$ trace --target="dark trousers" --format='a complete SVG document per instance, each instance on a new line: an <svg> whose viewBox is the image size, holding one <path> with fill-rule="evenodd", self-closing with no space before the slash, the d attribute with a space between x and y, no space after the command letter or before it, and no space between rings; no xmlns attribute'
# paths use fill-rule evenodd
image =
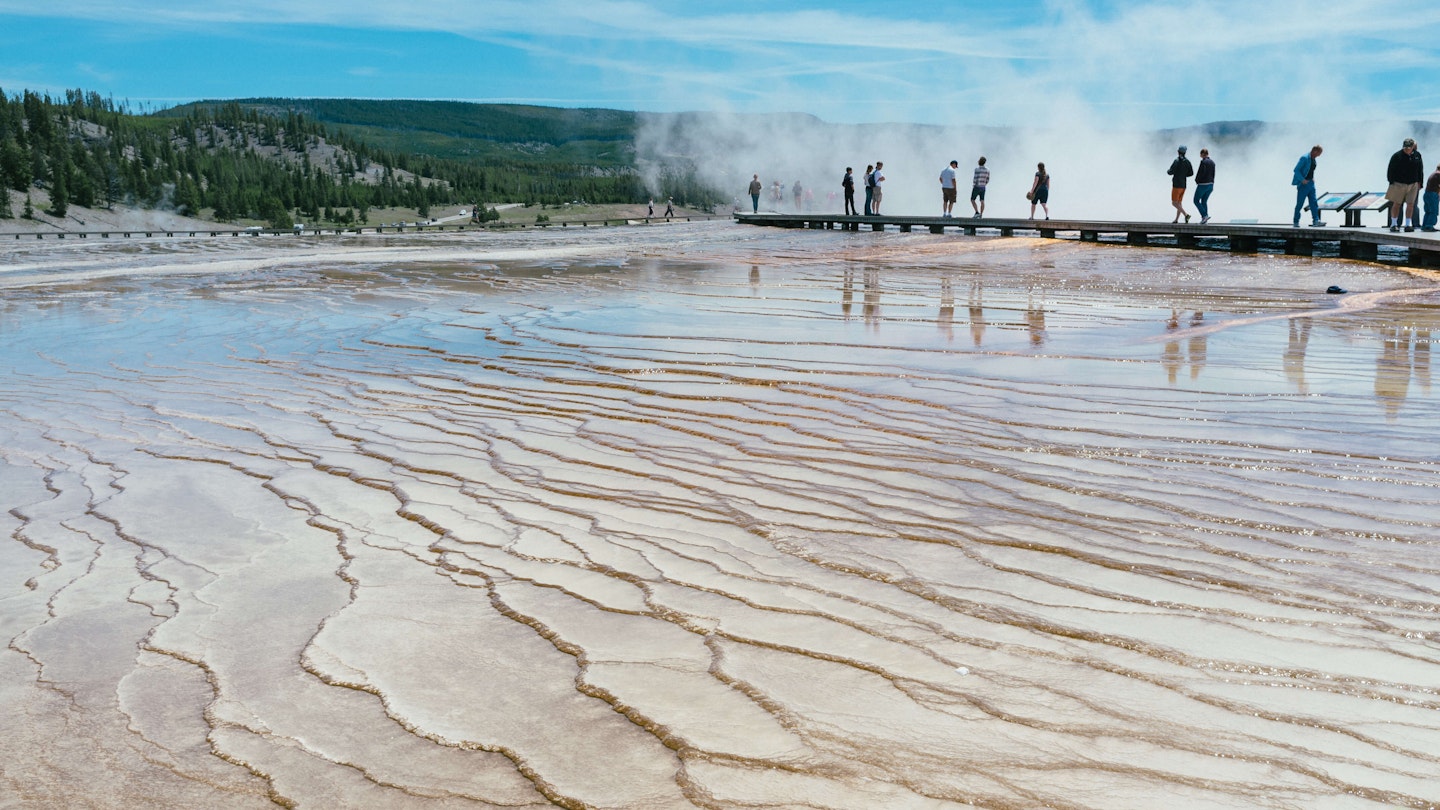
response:
<svg viewBox="0 0 1440 810"><path fill-rule="evenodd" d="M854 191L850 188L845 188L844 193L845 215L856 215Z"/></svg>

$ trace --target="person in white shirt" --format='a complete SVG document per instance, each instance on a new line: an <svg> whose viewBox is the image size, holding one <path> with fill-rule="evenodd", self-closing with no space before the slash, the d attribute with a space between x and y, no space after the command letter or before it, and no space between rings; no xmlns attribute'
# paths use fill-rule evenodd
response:
<svg viewBox="0 0 1440 810"><path fill-rule="evenodd" d="M952 218L952 210L957 198L956 173L958 166L958 161L952 160L948 166L942 170L939 177L942 193L942 218Z"/></svg>
<svg viewBox="0 0 1440 810"><path fill-rule="evenodd" d="M877 216L880 215L880 210L882 198L882 185L885 179L882 172L883 166L883 162L877 160L873 174L873 183L874 185L872 207L872 214Z"/></svg>

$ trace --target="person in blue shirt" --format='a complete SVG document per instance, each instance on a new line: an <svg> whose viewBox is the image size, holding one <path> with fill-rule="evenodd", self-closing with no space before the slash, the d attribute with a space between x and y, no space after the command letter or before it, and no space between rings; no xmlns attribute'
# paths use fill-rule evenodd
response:
<svg viewBox="0 0 1440 810"><path fill-rule="evenodd" d="M1324 152L1320 145L1316 145L1306 154L1301 156L1293 171L1292 183L1296 188L1297 194L1292 223L1293 227L1299 227L1302 208L1307 202L1312 215L1311 227L1321 227L1325 223L1319 219L1319 212L1314 175L1318 156Z"/></svg>

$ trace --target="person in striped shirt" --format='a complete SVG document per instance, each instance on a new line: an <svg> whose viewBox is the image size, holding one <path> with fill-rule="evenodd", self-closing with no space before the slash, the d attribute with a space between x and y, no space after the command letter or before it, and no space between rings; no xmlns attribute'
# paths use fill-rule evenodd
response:
<svg viewBox="0 0 1440 810"><path fill-rule="evenodd" d="M990 172L986 166L986 158L982 156L978 159L978 164L973 173L972 188L970 199L974 212L974 218L982 218L984 210L986 190L990 177Z"/></svg>

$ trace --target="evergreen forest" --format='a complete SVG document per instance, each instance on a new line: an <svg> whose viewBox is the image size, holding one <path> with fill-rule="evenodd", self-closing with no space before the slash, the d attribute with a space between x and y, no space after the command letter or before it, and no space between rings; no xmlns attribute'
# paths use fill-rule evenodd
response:
<svg viewBox="0 0 1440 810"><path fill-rule="evenodd" d="M674 197L681 205L706 206L721 200L680 164L660 172L660 189L647 189L632 159L633 114L616 111L558 110L441 102L289 102L279 99L195 103L144 115L91 91L67 90L62 99L25 90L13 97L0 88L0 183L23 193L44 188L51 216L64 216L69 206L161 208L223 222L247 219L287 228L293 217L366 222L370 208L410 208L427 217L432 205L516 203L551 205L577 200L592 203L638 203L652 194ZM493 146L489 149L455 149L454 139ZM308 106L320 105L333 121L321 121ZM23 215L0 203L0 217ZM589 144L610 144L600 155ZM536 150L537 143L558 148Z"/></svg>

